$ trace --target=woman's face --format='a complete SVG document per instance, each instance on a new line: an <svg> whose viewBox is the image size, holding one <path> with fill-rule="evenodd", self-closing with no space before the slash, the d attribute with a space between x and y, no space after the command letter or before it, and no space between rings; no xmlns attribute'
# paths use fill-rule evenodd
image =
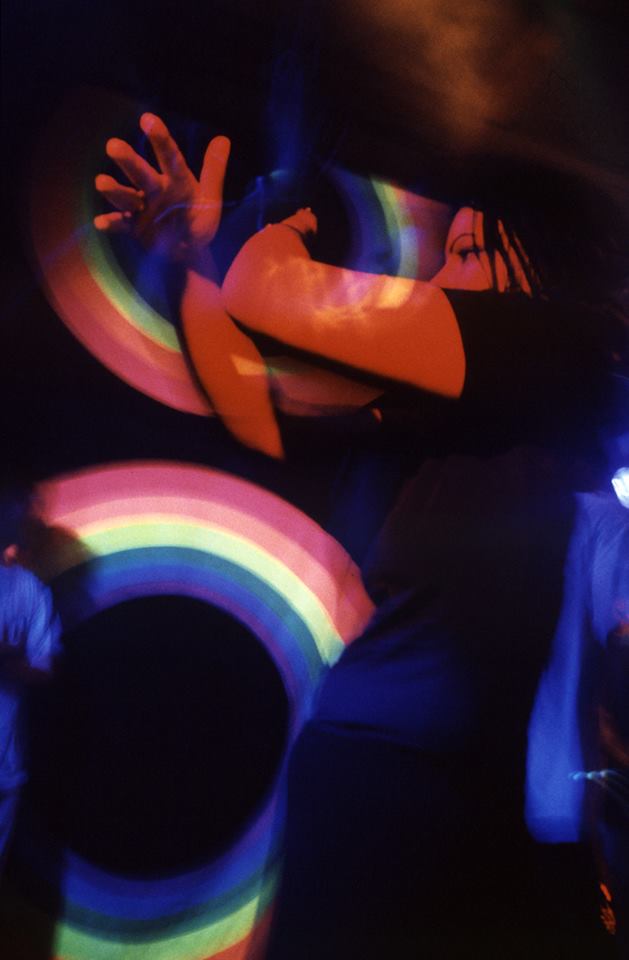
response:
<svg viewBox="0 0 629 960"><path fill-rule="evenodd" d="M504 293L511 285L505 257L509 259L517 286L524 292L530 295L532 291L519 255L510 243L500 220L498 226L506 256L497 251L493 255L493 264L485 247L484 230L484 213L469 207L462 207L454 216L449 229L445 246L445 263L431 279L431 283L442 288L478 291L494 289Z"/></svg>

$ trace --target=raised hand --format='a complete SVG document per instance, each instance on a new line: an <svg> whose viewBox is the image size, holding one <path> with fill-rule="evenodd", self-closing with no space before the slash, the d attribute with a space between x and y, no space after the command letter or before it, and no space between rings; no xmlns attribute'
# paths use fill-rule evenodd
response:
<svg viewBox="0 0 629 960"><path fill-rule="evenodd" d="M200 178L195 177L163 121L153 114L144 113L139 125L150 141L156 160L156 166L151 165L126 142L116 138L110 139L106 146L107 155L115 162L131 185L127 185L108 175L100 174L95 179L96 190L115 207L115 211L94 217L94 226L103 232L132 234L145 246L177 261L192 258L212 241L220 224L223 183L230 150L230 141L225 136L219 136L210 141L205 153Z"/></svg>

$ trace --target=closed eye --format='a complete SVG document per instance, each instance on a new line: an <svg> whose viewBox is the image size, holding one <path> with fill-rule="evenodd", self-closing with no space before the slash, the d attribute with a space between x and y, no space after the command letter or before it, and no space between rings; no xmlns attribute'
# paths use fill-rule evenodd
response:
<svg viewBox="0 0 629 960"><path fill-rule="evenodd" d="M464 263L469 257L474 256L478 256L482 251L480 247L476 246L470 246L454 250L455 255Z"/></svg>
<svg viewBox="0 0 629 960"><path fill-rule="evenodd" d="M460 233L454 238L449 247L449 254L457 257L463 263L471 256L478 256L481 252L481 248L479 247L475 233L466 231Z"/></svg>

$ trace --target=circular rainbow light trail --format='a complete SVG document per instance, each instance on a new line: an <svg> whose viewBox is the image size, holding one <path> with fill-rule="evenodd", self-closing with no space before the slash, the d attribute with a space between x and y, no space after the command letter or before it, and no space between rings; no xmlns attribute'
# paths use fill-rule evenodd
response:
<svg viewBox="0 0 629 960"><path fill-rule="evenodd" d="M158 594L179 594L198 598L224 609L249 627L267 648L283 678L290 707L289 742L304 720L320 673L337 658L344 645L360 632L373 610L354 564L340 545L309 518L278 497L250 483L218 471L194 465L137 462L94 468L47 482L42 497L44 520L79 539L90 559L82 561L82 585L87 594L78 620L127 599ZM61 894L65 906L56 931L54 956L66 960L209 960L244 960L262 940L274 892L278 810L276 788L230 850L202 868L162 879L133 880L103 871L69 851L65 852ZM53 572L59 588L71 587L79 552L62 553ZM35 842L24 854L33 868L46 873L45 854Z"/></svg>
<svg viewBox="0 0 629 960"><path fill-rule="evenodd" d="M132 104L101 90L85 89L71 94L50 121L40 141L31 182L30 231L46 294L53 308L74 336L107 368L132 387L175 409L202 415L210 413L210 405L190 374L174 327L138 295L113 254L110 244L91 227L96 194L91 178L86 182L88 171L98 171L104 162L104 143L118 128L127 129Z"/></svg>
<svg viewBox="0 0 629 960"><path fill-rule="evenodd" d="M99 171L105 161L104 144L110 135L129 127L131 115L137 120L139 107L103 91L90 89L73 92L52 118L38 148L31 184L29 228L47 299L64 324L93 356L129 386L166 405L187 413L208 416L213 410L191 373L175 327L140 296L118 262L107 237L91 227L97 197L91 179L86 180L87 171ZM417 258L416 242L401 190L340 171L331 174L352 218L355 230L354 245L359 258L373 247L373 237L384 230L399 255L400 271L410 275ZM281 407L289 413L307 415L346 412L372 400L373 391L352 380L287 357L272 357L267 359Z"/></svg>

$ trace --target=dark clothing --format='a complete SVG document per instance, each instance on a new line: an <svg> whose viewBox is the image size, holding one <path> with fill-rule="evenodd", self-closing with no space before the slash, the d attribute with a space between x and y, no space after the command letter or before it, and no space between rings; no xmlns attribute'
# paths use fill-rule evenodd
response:
<svg viewBox="0 0 629 960"><path fill-rule="evenodd" d="M421 448L423 460L377 536L363 566L364 580L379 607L366 632L345 651L323 682L312 720L296 745L290 771L286 861L269 958L377 958L394 954L409 957L530 956L538 941L523 934L532 911L530 874L517 875L530 852L522 815L526 722L559 608L563 559L572 521L572 490L584 481L582 429L604 416L603 361L609 334L591 318L562 313L546 302L491 293L448 292L463 335L467 367L464 391L458 402L417 394L410 414L399 415L403 391L392 394L382 416L416 428L411 441Z"/></svg>
<svg viewBox="0 0 629 960"><path fill-rule="evenodd" d="M482 896L476 873L476 857L489 855L482 847L483 833L468 832L469 818L459 816L470 801L477 810L480 798L493 786L487 770L472 769L463 751L443 757L437 752L418 751L399 744L315 723L306 725L294 749L289 776L286 851L287 876L282 888L276 932L280 934L269 955L310 960L326 958L441 957L439 950L444 941L461 949L460 957L469 957L470 923L481 927L495 907L500 881L492 872L482 875ZM485 904L482 917L477 914L478 903ZM503 855L513 857L513 843ZM475 884L473 898L468 897L471 882ZM513 956L507 949L501 956Z"/></svg>
<svg viewBox="0 0 629 960"><path fill-rule="evenodd" d="M405 441L420 444L423 458L376 537L361 566L365 585L380 607L364 635L349 648L324 682L314 717L326 722L363 728L417 747L443 749L448 738L455 746L479 724L490 703L511 715L518 708L501 677L516 677L521 700L518 727L521 738L535 682L546 655L560 605L563 562L574 515L572 492L591 482L589 472L596 457L589 424L606 418L603 347L608 331L586 315L561 313L551 304L522 296L449 291L465 345L467 369L463 393L458 402L420 395L415 402L416 434Z"/></svg>

